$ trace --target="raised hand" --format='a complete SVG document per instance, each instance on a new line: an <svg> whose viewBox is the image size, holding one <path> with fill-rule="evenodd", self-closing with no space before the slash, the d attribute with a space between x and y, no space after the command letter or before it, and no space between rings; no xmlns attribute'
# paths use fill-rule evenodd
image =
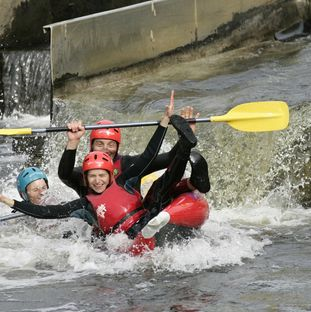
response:
<svg viewBox="0 0 311 312"><path fill-rule="evenodd" d="M194 110L192 106L187 106L181 109L181 111L180 116L186 119L193 118L199 118L200 113L196 113L195 117L194 115L193 117L193 112ZM191 122L189 125L193 132L195 133L196 128L196 124L195 122Z"/></svg>
<svg viewBox="0 0 311 312"><path fill-rule="evenodd" d="M172 90L171 93L170 101L169 105L166 105L164 114L161 120L160 125L164 127L167 127L169 123L170 117L173 115L174 111L174 90Z"/></svg>
<svg viewBox="0 0 311 312"><path fill-rule="evenodd" d="M67 131L68 142L67 145L66 149L76 149L79 143L81 138L85 133L85 129L81 121L73 121L69 123L68 122L67 126L70 131Z"/></svg>

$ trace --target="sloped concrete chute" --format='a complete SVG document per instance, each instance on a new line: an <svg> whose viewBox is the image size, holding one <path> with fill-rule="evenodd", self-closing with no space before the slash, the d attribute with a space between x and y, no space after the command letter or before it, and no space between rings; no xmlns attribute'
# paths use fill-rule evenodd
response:
<svg viewBox="0 0 311 312"><path fill-rule="evenodd" d="M165 53L204 39L216 33L218 28L231 22L236 15L242 14L252 9L277 3L279 1L263 0L172 0L153 0L126 7L73 19L44 26L46 30L50 30L51 44L52 80L53 82L70 77L84 77L91 76L118 68L122 68L142 61L154 58Z"/></svg>

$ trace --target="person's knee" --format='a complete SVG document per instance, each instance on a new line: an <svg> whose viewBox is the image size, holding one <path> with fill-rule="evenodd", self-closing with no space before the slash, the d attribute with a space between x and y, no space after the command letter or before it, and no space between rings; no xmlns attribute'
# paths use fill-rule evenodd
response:
<svg viewBox="0 0 311 312"><path fill-rule="evenodd" d="M191 176L189 180L192 186L202 193L207 193L210 189L210 184L208 170L208 165L206 161L202 155L197 151L192 149L190 157L190 164L192 169Z"/></svg>

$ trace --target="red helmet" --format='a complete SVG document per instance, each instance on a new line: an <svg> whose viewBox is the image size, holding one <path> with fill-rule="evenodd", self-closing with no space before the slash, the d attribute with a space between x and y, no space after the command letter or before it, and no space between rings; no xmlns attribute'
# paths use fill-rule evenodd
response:
<svg viewBox="0 0 311 312"><path fill-rule="evenodd" d="M110 174L111 178L113 175L113 171L114 167L113 162L110 156L107 154L103 152L97 151L93 151L95 152L91 152L85 156L83 163L82 168L84 174L88 171L94 169L100 169L107 170Z"/></svg>
<svg viewBox="0 0 311 312"><path fill-rule="evenodd" d="M95 139L106 139L116 141L119 145L121 142L121 132L120 128L108 128L104 129L95 129L91 131L90 136L90 150L92 150L92 144ZM113 124L113 122L109 120L102 120L96 123L97 124Z"/></svg>

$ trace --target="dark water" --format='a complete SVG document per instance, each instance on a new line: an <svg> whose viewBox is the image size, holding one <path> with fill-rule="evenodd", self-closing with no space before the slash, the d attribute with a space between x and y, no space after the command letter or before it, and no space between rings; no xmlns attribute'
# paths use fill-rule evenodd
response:
<svg viewBox="0 0 311 312"><path fill-rule="evenodd" d="M310 37L293 42L283 43L271 41L215 55L207 50L205 54L192 52L192 59L185 62L164 63L156 69L146 67L142 73L124 72L115 79L99 78L89 86L70 94L58 94L55 100L58 111L54 123L61 125L74 118L80 119L89 124L103 118L108 118L121 122L159 119L164 106L168 101L171 88L175 90L176 111L185 105L192 105L201 113L201 117L222 114L237 104L269 100L284 100L290 105L290 124L287 130L270 133L247 133L234 130L225 124L201 124L197 126L198 147L209 162L212 190L206 196L211 206L210 218L192 241L161 248L140 258L135 258L109 250L101 252L88 242L89 229L77 221L16 220L0 224L0 311L265 311L311 311L310 286L310 261L311 251L310 238L311 212L308 200L310 192L310 117L311 46ZM43 166L48 172L54 193L67 200L76 196L61 184L57 177L57 166L66 138L65 134L50 135L46 145ZM11 173L1 176L0 190L18 199L14 182L21 160L6 144L1 153L1 167L7 167L4 162L10 154ZM123 129L122 153L134 153L143 149L154 128ZM60 239L62 233L67 227L76 229L79 235L68 240ZM174 132L170 130L163 149L170 149L176 138ZM86 137L78 151L79 162L88 148ZM10 211L1 206L3 215ZM110 241L111 248L117 241Z"/></svg>

